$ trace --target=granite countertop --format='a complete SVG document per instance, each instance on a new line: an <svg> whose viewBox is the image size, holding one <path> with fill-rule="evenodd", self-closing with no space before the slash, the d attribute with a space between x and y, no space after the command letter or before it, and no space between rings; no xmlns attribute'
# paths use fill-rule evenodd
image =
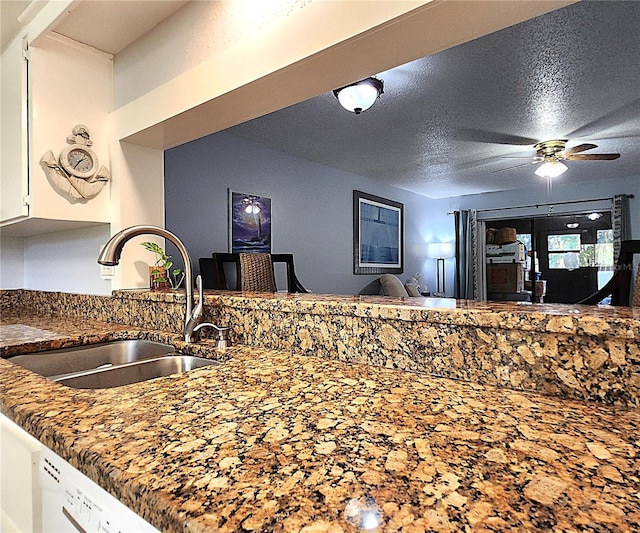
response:
<svg viewBox="0 0 640 533"><path fill-rule="evenodd" d="M0 359L0 406L3 412L163 532L256 531L348 532L361 530L365 520L380 517L381 527L369 531L640 531L640 411L564 400L372 366L237 345L226 350L224 364L114 389L84 390L67 388ZM3 323L4 354L21 353L26 332L33 336L30 346L38 348L120 338L154 337L178 341L179 337L96 321L89 323L53 316L36 318L14 315ZM200 354L220 355L206 342L198 347Z"/></svg>
<svg viewBox="0 0 640 533"><path fill-rule="evenodd" d="M526 302L508 302L465 300L431 297L395 297L364 295L355 296L305 293L262 293L257 296L253 293L207 290L205 294L206 302L222 302L226 306L246 309L279 310L299 313L306 312L313 314L392 318L409 321L426 321L444 324L540 331L565 334L572 333L591 335L613 335L633 339L640 339L640 308L569 304L533 304ZM179 292L159 292L151 293L147 290L133 289L114 291L113 297L124 301L133 300L163 302L184 302L184 295Z"/></svg>

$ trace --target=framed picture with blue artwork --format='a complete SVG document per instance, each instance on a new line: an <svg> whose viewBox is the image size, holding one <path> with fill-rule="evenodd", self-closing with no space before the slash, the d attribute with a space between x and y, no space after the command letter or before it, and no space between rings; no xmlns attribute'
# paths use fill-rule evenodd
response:
<svg viewBox="0 0 640 533"><path fill-rule="evenodd" d="M247 252L264 253L271 253L271 199L257 195L234 192L229 189L229 250L233 253Z"/></svg>
<svg viewBox="0 0 640 533"><path fill-rule="evenodd" d="M353 242L354 274L378 274L389 273L398 274L403 272L403 257L404 225L403 204L359 191L353 190Z"/></svg>

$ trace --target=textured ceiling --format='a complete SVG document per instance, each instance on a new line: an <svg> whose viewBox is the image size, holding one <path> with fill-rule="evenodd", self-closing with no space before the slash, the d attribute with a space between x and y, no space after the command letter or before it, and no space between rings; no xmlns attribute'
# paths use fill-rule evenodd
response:
<svg viewBox="0 0 640 533"><path fill-rule="evenodd" d="M386 91L371 109L357 116L342 109L331 92L226 130L231 134L335 168L374 178L433 198L532 187L538 179L531 164L501 171L526 162L535 155L532 145L539 141L560 138L569 139L568 147L590 141L599 147L586 153L619 152L622 156L614 161L569 161L569 171L560 178L567 184L640 175L640 2L600 2L584 1L380 74ZM511 159L519 155L528 159Z"/></svg>

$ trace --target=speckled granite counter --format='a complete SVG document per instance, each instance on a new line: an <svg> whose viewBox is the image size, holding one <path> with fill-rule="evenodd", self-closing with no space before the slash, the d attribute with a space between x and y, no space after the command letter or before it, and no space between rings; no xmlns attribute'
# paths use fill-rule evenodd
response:
<svg viewBox="0 0 640 533"><path fill-rule="evenodd" d="M158 528L171 532L254 531L357 532L354 504L368 502L383 520L377 531L557 531L640 531L639 410L578 402L396 370L277 350L266 350L237 345L225 351L226 363L179 375L108 390L74 390L49 381L4 360L0 361L0 408L7 415ZM38 347L115 338L147 337L165 340L179 336L118 325L41 314L37 317L3 312L3 326L27 327ZM20 338L5 341L5 353L20 351ZM198 348L202 354L215 355L207 342Z"/></svg>
<svg viewBox="0 0 640 533"><path fill-rule="evenodd" d="M563 398L592 400L614 405L640 407L640 309L503 302L481 302L436 298L397 298L300 294L249 294L211 291L205 295L205 318L215 323L228 325L235 340L244 344L384 367L416 371L479 383L539 392ZM136 290L115 292L113 298L28 291L7 291L1 300L37 309L37 313L56 312L134 326L178 333L183 322L184 294L175 292L159 293Z"/></svg>
<svg viewBox="0 0 640 533"><path fill-rule="evenodd" d="M499 302L481 302L434 298L397 298L300 294L250 294L210 291L205 295L205 319L229 326L234 340L248 345L404 370L411 370L478 383L544 393L562 398L592 400L614 405L640 407L640 309ZM110 297L29 291L0 291L0 305L6 308L34 309L34 314L53 312L106 322L179 333L183 320L184 296L181 292L153 293L144 290L117 291Z"/></svg>

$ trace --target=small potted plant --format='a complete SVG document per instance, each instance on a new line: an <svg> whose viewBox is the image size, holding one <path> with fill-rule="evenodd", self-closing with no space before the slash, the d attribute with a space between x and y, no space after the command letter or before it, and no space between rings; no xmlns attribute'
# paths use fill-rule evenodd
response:
<svg viewBox="0 0 640 533"><path fill-rule="evenodd" d="M171 257L166 254L163 248L155 243L149 241L140 243L145 249L155 254L155 265L149 267L150 281L150 286L151 290L160 290L177 289L181 284L184 278L184 272L179 268L171 269L173 265Z"/></svg>

